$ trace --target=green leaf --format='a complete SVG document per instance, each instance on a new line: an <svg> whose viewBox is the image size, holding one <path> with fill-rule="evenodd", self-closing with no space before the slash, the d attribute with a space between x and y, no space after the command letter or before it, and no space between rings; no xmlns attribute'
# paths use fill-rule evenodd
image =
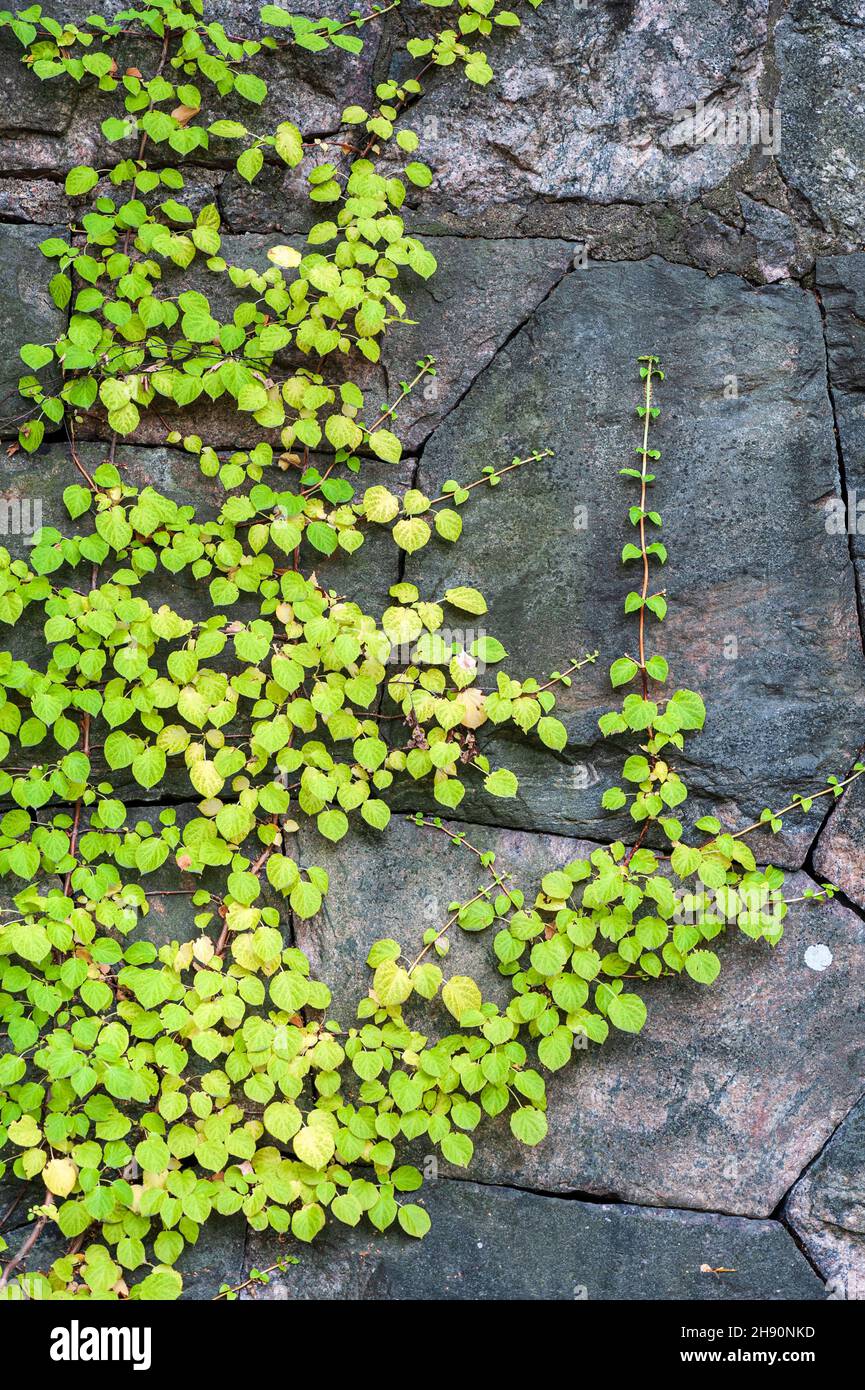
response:
<svg viewBox="0 0 865 1390"><path fill-rule="evenodd" d="M397 436L388 430L380 429L370 433L368 441L370 447L377 457L387 462L394 463L399 462L402 455L402 446Z"/></svg>
<svg viewBox="0 0 865 1390"><path fill-rule="evenodd" d="M675 692L667 703L666 714L674 714L679 729L703 729L706 713L704 702L698 693L686 689L682 689Z"/></svg>
<svg viewBox="0 0 865 1390"><path fill-rule="evenodd" d="M610 668L610 677L611 683L615 688L629 682L637 673L638 669L637 663L629 658L618 658Z"/></svg>
<svg viewBox="0 0 865 1390"><path fill-rule="evenodd" d="M542 1141L546 1136L548 1129L546 1118L542 1111L531 1107L521 1107L512 1113L510 1119L510 1128L515 1137L522 1143L533 1147Z"/></svg>
<svg viewBox="0 0 865 1390"><path fill-rule="evenodd" d="M567 729L561 721L553 717L545 716L538 721L537 732L542 742L548 747L556 751L561 751L566 747L568 740Z"/></svg>
<svg viewBox="0 0 865 1390"><path fill-rule="evenodd" d="M416 1238L423 1238L428 1232L431 1227L431 1220L427 1212L417 1204L399 1205L398 1214L399 1226L409 1235Z"/></svg>
<svg viewBox="0 0 865 1390"><path fill-rule="evenodd" d="M678 843L673 850L671 856L671 864L674 871L680 878L684 878L695 872L699 867L702 860L702 852L697 848Z"/></svg>
<svg viewBox="0 0 865 1390"><path fill-rule="evenodd" d="M509 769L498 769L484 777L484 788L492 795L503 798L511 798L515 796L519 785L517 777Z"/></svg>
<svg viewBox="0 0 865 1390"><path fill-rule="evenodd" d="M429 525L419 517L413 517L399 522L393 527L393 539L398 546L410 554L422 548L426 545L430 538L431 532Z"/></svg>
<svg viewBox="0 0 865 1390"><path fill-rule="evenodd" d="M435 512L435 528L438 535L450 542L456 542L461 535L463 526L462 519L458 512L448 508Z"/></svg>
<svg viewBox="0 0 865 1390"><path fill-rule="evenodd" d="M306 920L312 917L319 911L322 901L322 896L320 891L313 883L301 880L292 889L289 900L291 908L301 919Z"/></svg>
<svg viewBox="0 0 865 1390"><path fill-rule="evenodd" d="M407 164L404 172L411 182L417 186L424 188L430 185L433 177L432 172L427 165L421 162L414 161Z"/></svg>
<svg viewBox="0 0 865 1390"><path fill-rule="evenodd" d="M281 122L276 129L274 143L277 154L290 167L295 167L303 160L303 140L298 127L290 122Z"/></svg>
<svg viewBox="0 0 865 1390"><path fill-rule="evenodd" d="M465 586L460 586L446 590L444 598L447 602L461 610L477 616L487 613L487 604L482 594L476 589Z"/></svg>
<svg viewBox="0 0 865 1390"><path fill-rule="evenodd" d="M458 1022L464 1013L480 1009L482 1001L481 991L475 982L469 977L456 975L452 977L445 984L442 991L442 999L447 1009Z"/></svg>
<svg viewBox="0 0 865 1390"><path fill-rule="evenodd" d="M323 1209L317 1204L310 1204L294 1212L291 1221L291 1231L296 1238L306 1243L311 1242L325 1224L326 1219Z"/></svg>
<svg viewBox="0 0 865 1390"><path fill-rule="evenodd" d="M333 1156L335 1149L335 1142L330 1130L320 1124L307 1124L293 1138L292 1142L294 1150L300 1160L315 1170L322 1170Z"/></svg>
<svg viewBox="0 0 865 1390"><path fill-rule="evenodd" d="M261 148L254 145L242 153L236 161L237 172L249 183L253 181L262 168L264 160Z"/></svg>
<svg viewBox="0 0 865 1390"><path fill-rule="evenodd" d="M74 166L67 174L65 182L65 193L70 196L79 196L88 192L98 181L98 174L94 168L87 166Z"/></svg>
<svg viewBox="0 0 865 1390"><path fill-rule="evenodd" d="M720 971L720 960L714 952L707 950L693 950L685 957L685 968L687 972L696 982L707 985L711 984L717 977Z"/></svg>
<svg viewBox="0 0 865 1390"><path fill-rule="evenodd" d="M467 1167L471 1160L474 1150L473 1142L467 1134L451 1132L444 1136L441 1142L441 1151L446 1160L458 1167Z"/></svg>
<svg viewBox="0 0 865 1390"><path fill-rule="evenodd" d="M106 511L99 513L96 518L96 530L112 549L119 551L128 546L133 536L132 528L127 521L125 513L121 507L113 506Z"/></svg>
<svg viewBox="0 0 865 1390"><path fill-rule="evenodd" d="M320 813L317 818L317 828L324 837L333 842L340 840L348 831L348 819L341 810L334 808Z"/></svg>
<svg viewBox="0 0 865 1390"><path fill-rule="evenodd" d="M51 347L34 344L25 344L19 350L22 360L34 371L38 371L53 360L54 354Z"/></svg>
<svg viewBox="0 0 865 1390"><path fill-rule="evenodd" d="M166 765L166 756L162 749L155 746L149 746L133 759L131 766L132 773L136 781L143 787L149 789L161 781L164 776Z"/></svg>
<svg viewBox="0 0 865 1390"><path fill-rule="evenodd" d="M629 993L614 994L610 1000L607 1009L607 1014L610 1020L619 1030L631 1033L638 1033L644 1025L647 1015L646 1006L639 996Z"/></svg>
<svg viewBox="0 0 865 1390"><path fill-rule="evenodd" d="M93 494L88 488L77 484L71 484L64 489L63 501L70 516L73 520L90 509Z"/></svg>

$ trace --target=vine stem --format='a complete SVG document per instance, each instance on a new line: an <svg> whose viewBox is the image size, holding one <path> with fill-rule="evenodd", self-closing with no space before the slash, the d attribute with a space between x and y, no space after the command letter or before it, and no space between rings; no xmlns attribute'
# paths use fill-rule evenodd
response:
<svg viewBox="0 0 865 1390"><path fill-rule="evenodd" d="M563 672L550 678L549 680L539 686L535 694L539 693L548 689L565 679L577 670L588 664L593 664L598 658L599 652L596 648L594 652L586 654L582 659L572 662L570 666Z"/></svg>
<svg viewBox="0 0 865 1390"><path fill-rule="evenodd" d="M76 801L72 829L70 839L69 853L73 860L75 859L80 823L82 803L82 797L78 797ZM82 720L83 750L85 755L89 757L90 747L89 737L91 717L89 713L85 713ZM73 864L67 872L64 885L64 896L69 897L71 885L71 880L75 865Z"/></svg>
<svg viewBox="0 0 865 1390"><path fill-rule="evenodd" d="M251 866L249 871L257 877L275 847L275 842L270 845L266 846L255 862ZM215 949L215 955L221 958L224 954L228 940L229 932L228 920L226 915Z"/></svg>
<svg viewBox="0 0 865 1390"><path fill-rule="evenodd" d="M402 390L399 396L393 404L386 409L368 429L368 433L372 433L389 418L393 416L398 407L423 377L433 371L435 364L435 358L429 357L423 360L423 364L413 379L406 384L406 388Z"/></svg>
<svg viewBox="0 0 865 1390"><path fill-rule="evenodd" d="M276 1271L285 1272L285 1262L281 1260L257 1272L257 1276L253 1275L237 1285L225 1289L214 1295L211 1301L219 1301L227 1298L229 1294L236 1294L263 1281L260 1276L266 1276Z"/></svg>
<svg viewBox="0 0 865 1390"><path fill-rule="evenodd" d="M0 1232L8 1225L9 1221L25 1195L25 1189L22 1189L9 1205L0 1220Z"/></svg>
<svg viewBox="0 0 865 1390"><path fill-rule="evenodd" d="M648 700L648 681L645 652L645 615L650 576L649 561L646 543L645 519L647 496L647 475L649 428L651 419L653 358L649 356L647 363L644 398L643 440L641 450L641 486L639 532L643 574L639 615L639 660L642 694L643 701ZM627 870L632 858L642 844L648 830L649 818L645 818L635 843L629 849L623 862L623 869ZM646 731L649 741L655 736L650 724ZM651 765L653 769L657 761L656 755L651 754Z"/></svg>
<svg viewBox="0 0 865 1390"><path fill-rule="evenodd" d="M837 794L837 790L846 787L863 775L865 768L861 768L849 777L825 788L809 797L799 799L778 810L772 812L773 819L779 817L791 811L801 810L801 799L812 801L831 794ZM765 826L766 822L762 820L758 820L738 831L731 834L731 838L737 839ZM715 842L714 839L706 842L710 844Z"/></svg>
<svg viewBox="0 0 865 1390"><path fill-rule="evenodd" d="M640 521L639 525L643 570L643 577L641 593L642 600L639 617L639 651L643 700L648 698L648 680L645 662L645 609L650 577L648 555L646 547L645 514L647 495L647 472L649 425L651 417L652 391L652 376L653 362L649 357L645 385L644 424L641 454L642 463L641 476ZM647 731L652 738L652 731L650 727Z"/></svg>
<svg viewBox="0 0 865 1390"><path fill-rule="evenodd" d="M0 1289L5 1288L11 1276L18 1267L26 1258L37 1242L43 1231L49 1219L49 1214L47 1213L39 1218L26 1239L16 1254L6 1266L0 1278ZM46 1191L46 1206L51 1207L55 1205L53 1195Z"/></svg>
<svg viewBox="0 0 865 1390"><path fill-rule="evenodd" d="M554 451L547 449L515 460L510 464L472 482L461 486L459 491L469 491L485 484L489 485L493 478L498 478L509 472L530 462L537 461L547 457L554 457ZM453 494L443 494L430 500L429 506L432 507L440 503L452 500Z"/></svg>
<svg viewBox="0 0 865 1390"><path fill-rule="evenodd" d="M424 957L447 932L453 924L457 922L463 909L489 895L500 882L498 881L481 890L471 899L460 905L459 911L450 918L431 941L424 947L409 967L407 972L409 976L420 963Z"/></svg>
<svg viewBox="0 0 865 1390"><path fill-rule="evenodd" d="M465 838L462 833L450 831L446 826L433 820L423 819L419 822L413 822L443 834L457 847L466 848L478 858L482 860L491 852L480 850ZM513 902L512 894L506 887L503 880L511 875L500 875L493 869L492 862L484 866L496 882ZM408 818L414 820L413 816Z"/></svg>
<svg viewBox="0 0 865 1390"><path fill-rule="evenodd" d="M75 466L85 479L92 491L94 492L98 489L93 478L81 461L77 452L74 423L74 416L70 422L69 427L70 449L70 455Z"/></svg>

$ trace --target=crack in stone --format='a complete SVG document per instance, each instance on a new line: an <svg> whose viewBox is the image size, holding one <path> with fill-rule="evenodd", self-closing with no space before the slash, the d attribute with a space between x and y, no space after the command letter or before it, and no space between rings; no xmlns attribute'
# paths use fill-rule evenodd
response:
<svg viewBox="0 0 865 1390"><path fill-rule="evenodd" d="M508 333L485 364L456 398L434 428L419 446L413 475L412 486L416 486L424 454L427 446L450 417L461 405L468 395L496 362L501 354L528 325L539 311L559 288L568 276L574 272L575 266L572 261L532 308ZM552 238L559 241L563 238Z"/></svg>
<svg viewBox="0 0 865 1390"><path fill-rule="evenodd" d="M836 403L832 385L831 366L827 333L827 317L825 307L819 287L815 285L813 291L820 315L825 368L826 392L831 412L837 464L839 489L844 503L845 515L849 513L849 495L845 461L840 433ZM853 539L848 526L847 537L849 558L852 571L860 637L863 653L865 653L865 601L863 597L853 544Z"/></svg>
<svg viewBox="0 0 865 1390"><path fill-rule="evenodd" d="M675 1213L681 1212L691 1215L734 1219L764 1223L770 1221L787 1227L787 1222L773 1212L768 1216L760 1216L750 1212L726 1209L689 1207L678 1203L668 1204L662 1200L647 1202L622 1198L616 1194L599 1194L577 1190L564 1192L529 1186L503 1180L490 1181L467 1173L465 1177L455 1174L449 1174L437 1180L443 1182L453 1182L492 1188L500 1188L563 1202L576 1202L586 1205L596 1205Z"/></svg>
<svg viewBox="0 0 865 1390"><path fill-rule="evenodd" d="M790 1235L800 1252L817 1275L825 1282L829 1276L820 1266L815 1255L810 1250L788 1215L786 1208L796 1189L823 1155L843 1126L865 1098L864 1090L827 1137L824 1143L808 1162L781 1198L771 1216L782 1224ZM839 1226L836 1228L849 1234L848 1228ZM833 1225L834 1223L824 1221L822 1225Z"/></svg>

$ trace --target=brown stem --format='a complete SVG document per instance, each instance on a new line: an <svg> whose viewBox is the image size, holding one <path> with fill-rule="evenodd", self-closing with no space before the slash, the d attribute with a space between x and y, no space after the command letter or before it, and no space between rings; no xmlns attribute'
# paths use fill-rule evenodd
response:
<svg viewBox="0 0 865 1390"><path fill-rule="evenodd" d="M641 476L640 520L639 524L643 571L641 595L642 602L639 615L639 652L643 700L648 699L648 680L645 663L645 606L648 593L650 575L648 554L646 549L645 512L647 496L647 483L648 441L651 405L652 401L652 377L653 361L648 359L645 389L645 407L643 441L641 452L642 463ZM650 727L647 731L650 739L653 735Z"/></svg>
<svg viewBox="0 0 865 1390"><path fill-rule="evenodd" d="M19 1265L24 1261L40 1237L49 1219L49 1215L45 1214L39 1218L28 1236L16 1254L8 1264L0 1277L0 1289L5 1288L11 1276ZM54 1207L54 1196L46 1192L46 1206Z"/></svg>
<svg viewBox="0 0 865 1390"><path fill-rule="evenodd" d="M847 778L820 791L815 793L811 796L794 801L772 813L776 818L794 810L801 810L801 799L812 801L831 794L836 794L836 788L844 788L862 776L865 769L860 769ZM765 828L766 821L759 820L732 834L731 838L737 839L758 829ZM706 843L714 843L714 839Z"/></svg>
<svg viewBox="0 0 865 1390"><path fill-rule="evenodd" d="M559 675L553 677L543 684L539 686L535 694L548 689L587 664L592 664L598 657L598 649L591 653L587 653L583 659L574 662L563 672Z"/></svg>
<svg viewBox="0 0 865 1390"><path fill-rule="evenodd" d="M461 485L459 490L468 492L475 488L485 485L489 485L493 480L499 478L505 474L530 462L539 460L546 457L554 457L554 452L548 449L520 459L516 459L512 463L478 479L470 483ZM453 500L453 493L441 495L430 500L429 509L441 503Z"/></svg>
<svg viewBox="0 0 865 1390"><path fill-rule="evenodd" d="M215 949L215 956L223 957L227 944L229 933L229 927L226 915ZM261 854L251 867L249 871L257 877L273 850L274 844L265 847ZM274 820L273 824L278 825L278 821Z"/></svg>
<svg viewBox="0 0 865 1390"><path fill-rule="evenodd" d="M453 924L458 921L460 914L464 908L489 895L499 883L495 883L479 891L473 898L461 905L460 910L449 919L430 942L424 947L408 968L409 976L428 952L432 949L436 942L442 938Z"/></svg>
<svg viewBox="0 0 865 1390"><path fill-rule="evenodd" d="M7 1225L12 1215L22 1201L25 1194L25 1189L23 1188L12 1201L5 1211L3 1216L0 1220L0 1230L4 1229Z"/></svg>
<svg viewBox="0 0 865 1390"><path fill-rule="evenodd" d="M80 822L82 803L82 798L80 797L76 800L69 852L71 859L75 859ZM89 713L85 713L82 720L83 748L85 755L89 755L90 748L89 741L91 717ZM64 886L64 894L67 898L70 893L72 873L75 867L73 863L67 873Z"/></svg>

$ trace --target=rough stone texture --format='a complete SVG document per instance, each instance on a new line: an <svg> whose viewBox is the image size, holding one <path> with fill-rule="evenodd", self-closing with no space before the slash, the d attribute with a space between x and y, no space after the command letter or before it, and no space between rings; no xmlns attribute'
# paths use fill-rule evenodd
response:
<svg viewBox="0 0 865 1390"><path fill-rule="evenodd" d="M27 418L27 403L19 398L17 388L19 379L30 372L18 355L18 346L26 342L41 343L55 339L64 325L64 317L54 304L47 287L46 263L38 248L40 242L58 231L53 227L0 226L0 341L4 344L0 366L0 438L16 437L20 421ZM54 378L46 372L42 379L46 384Z"/></svg>
<svg viewBox="0 0 865 1390"><path fill-rule="evenodd" d="M832 400L843 476L824 504L824 522L838 548L848 546L857 570L860 623L865 633L865 610L862 598L865 581L865 366L865 254L821 258L818 263L816 280L825 318L825 336ZM846 791L830 816L816 846L813 863L816 872L838 884L850 899L865 909L865 794L861 780Z"/></svg>
<svg viewBox="0 0 865 1390"><path fill-rule="evenodd" d="M543 8L526 20L520 49L510 47L498 64L494 120L482 93L463 86L455 95L446 73L434 75L418 115L438 180L435 201L424 200L425 214L464 222L467 214L488 233L492 228L526 232L534 207L550 202L562 204L565 216L572 200L604 204L619 202L688 201L721 181L748 156L749 146L702 143L689 137L685 119L702 100L709 114L749 108L759 100L769 7L761 0L725 7L706 0L684 0L673 8L657 4L591 4L577 9L567 25L553 7ZM402 22L428 31L429 23L409 11Z"/></svg>
<svg viewBox="0 0 865 1390"><path fill-rule="evenodd" d="M862 61L865 56L865 5L862 0L794 0L775 30L780 73L781 133L779 163L782 175L806 200L824 226L840 231L847 239L861 243L865 229L865 217L857 187L865 154L865 80Z"/></svg>
<svg viewBox="0 0 865 1390"><path fill-rule="evenodd" d="M865 1103L864 1099L850 1114L792 1191L785 1205L785 1218L828 1283L831 1294L836 1299L865 1299Z"/></svg>
<svg viewBox="0 0 865 1390"><path fill-rule="evenodd" d="M442 268L427 283L406 269L395 282L395 290L412 306L407 316L416 323L392 327L384 339L381 365L352 364L351 375L368 395L369 421L398 394L400 381L414 378L419 357L434 356L437 374L415 389L399 411L400 436L406 449L414 449L426 439L507 339L525 322L562 277L572 262L573 248L564 241L530 239L523 241L474 241L432 237L425 241ZM262 437L262 428L224 404L198 401L185 412L160 399L158 413L150 412L135 435L138 441L157 444L165 438L166 426L187 430L193 411L198 431L217 447L242 447ZM171 294L194 286L209 294L216 314L226 319L245 294L232 289L225 276L217 279L204 270L191 269L187 274L168 269L165 280ZM267 250L274 242L270 235L225 236L221 252L233 263L257 269L268 268ZM310 364L307 356L288 352L278 360L284 368ZM87 422L82 433L93 433L93 422ZM277 441L278 430L267 436Z"/></svg>
<svg viewBox="0 0 865 1390"><path fill-rule="evenodd" d="M244 1297L273 1300L353 1300L376 1301L425 1300L732 1300L773 1299L814 1300L823 1297L823 1286L780 1223L704 1216L696 1213L583 1203L466 1182L430 1183L422 1199L432 1218L432 1230L421 1243L393 1230L382 1237L361 1228L324 1232L313 1246L300 1251L300 1263ZM245 1267L262 1268L275 1261L284 1247L272 1236L251 1235ZM703 1272L702 1265L734 1271L723 1274Z"/></svg>
<svg viewBox="0 0 865 1390"><path fill-rule="evenodd" d="M842 546L847 541L856 563L859 581L860 617L862 613L862 594L865 587L865 253L827 257L818 262L816 280L825 318L825 337L833 407L844 468L843 486L834 489L825 509L826 523Z"/></svg>
<svg viewBox="0 0 865 1390"><path fill-rule="evenodd" d="M470 1176L548 1191L586 1192L633 1202L768 1216L861 1093L865 1082L865 1049L861 1029L861 981L865 960L865 922L836 902L824 909L805 904L791 909L782 942L775 950L737 936L721 943L722 973L711 989L666 979L648 988L649 1019L638 1039L616 1034L601 1048L590 1048L548 1081L550 1135L531 1150L512 1140L507 1124L483 1122ZM332 880L324 914L296 927L297 944L308 953L318 975L334 984L333 1014L347 1027L372 978L364 962L372 941L392 935L413 959L425 928L444 924L451 900L471 898L484 877L471 853L451 847L444 836L403 821L391 824L384 838L360 831L354 842L328 847L301 830L302 859L326 866ZM594 848L583 841L475 827L467 837L479 848L496 850L496 865L531 897L542 874ZM445 974L471 974L489 997L506 1004L510 987L495 969L488 935L466 934L452 927ZM815 943L827 944L834 956L830 968L819 974L805 963L805 949ZM417 1026L452 1031L450 1016L425 1005ZM789 896L798 897L811 882L804 874L788 879Z"/></svg>
<svg viewBox="0 0 865 1390"><path fill-rule="evenodd" d="M865 910L865 782L859 780L846 790L830 817L818 840L813 857L814 870L822 879L827 879L842 889L845 896Z"/></svg>
<svg viewBox="0 0 865 1390"><path fill-rule="evenodd" d="M786 805L790 793L849 767L862 741L853 712L865 709L865 684L852 571L844 539L827 534L821 500L837 492L839 481L817 308L811 296L788 284L752 290L735 277L708 278L699 272L654 261L571 271L436 432L423 455L418 485L435 496L446 478L472 476L481 457L503 460L543 442L557 457L528 466L501 482L506 496L492 523L482 498L466 505L461 546L431 545L408 560L405 574L430 596L455 583L475 584L485 591L491 609L482 624L505 643L513 673L540 675L599 647L604 659L578 674L559 704L571 737L565 753L544 755L533 741L492 732L488 745L522 780L513 802L466 794L463 817L607 839L629 828L600 808L600 792L619 763L620 751L598 737L597 718L609 705L608 656L633 646L633 620L622 612L625 571L608 560L632 534L626 515L634 493L615 475L634 450L632 415L621 405L635 350L661 351L668 376L660 389L663 461L653 499L661 512L670 559L661 578L672 607L664 625L650 624L650 647L668 655L674 680L704 693L710 714L703 734L688 739L684 764L695 813L716 804L723 822L737 829L767 805ZM759 852L778 862L801 865L818 823L816 807L810 818L787 818L783 838L768 840ZM402 804L416 808L421 794L410 787Z"/></svg>

